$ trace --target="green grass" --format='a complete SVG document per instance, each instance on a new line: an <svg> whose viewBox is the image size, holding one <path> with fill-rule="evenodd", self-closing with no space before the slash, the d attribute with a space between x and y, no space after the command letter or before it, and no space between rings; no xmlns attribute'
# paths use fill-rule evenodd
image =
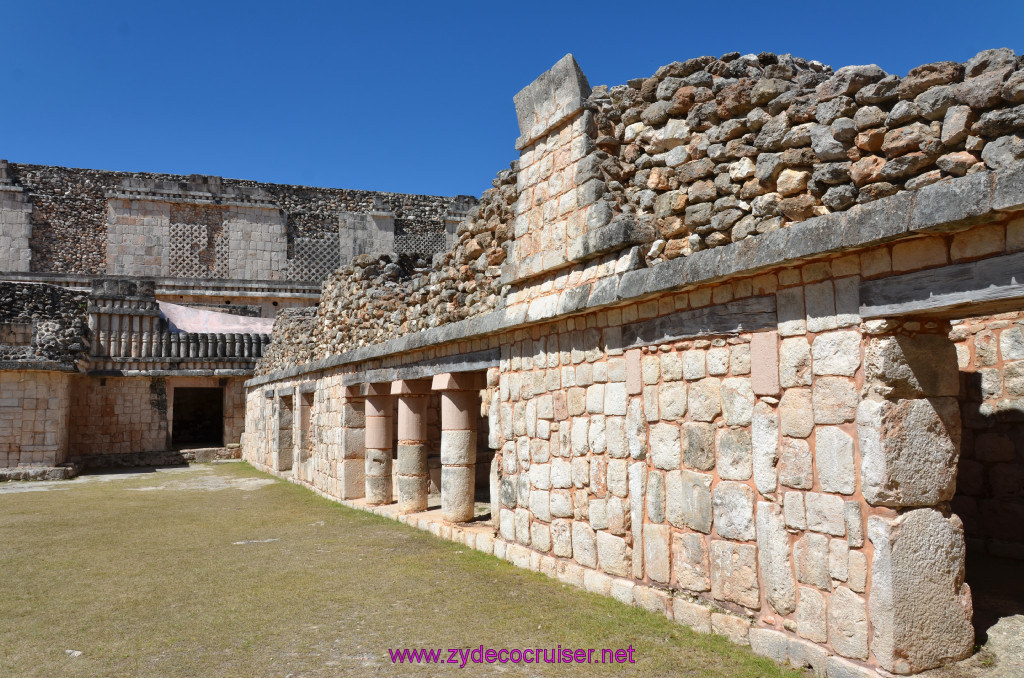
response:
<svg viewBox="0 0 1024 678"><path fill-rule="evenodd" d="M795 675L721 638L698 635L659 616L587 593L389 520L336 505L296 485L276 480L250 491L231 486L270 478L243 464L225 464L132 476L93 478L55 484L47 491L0 493L0 676L203 676L476 675L483 673L508 675L767 676ZM544 665L392 666L387 648L479 647L635 648L636 664L608 666Z"/></svg>

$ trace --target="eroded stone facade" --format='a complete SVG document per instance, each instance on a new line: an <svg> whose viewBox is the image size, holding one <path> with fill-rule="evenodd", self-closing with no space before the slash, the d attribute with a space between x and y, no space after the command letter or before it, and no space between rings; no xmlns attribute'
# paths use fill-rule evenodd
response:
<svg viewBox="0 0 1024 678"><path fill-rule="evenodd" d="M1024 224L1024 171L1020 157L1019 60L1010 50L994 50L961 64L930 64L897 79L872 66L839 69L776 55L693 59L617 88L591 88L570 55L515 97L520 126L514 192L496 189L493 232L507 254L494 306L432 324L411 323L427 304L388 317L375 341L355 340L337 306L302 321L313 341L294 341L298 364L286 364L293 340L281 336L277 361L247 383L244 458L335 498L401 520L547 575L666 615L699 631L721 633L769 657L832 676L915 673L969 656L974 648L971 589L964 576L968 536L1002 555L1018 548L986 515L1013 520L1018 446L1010 426L1020 411L1015 382ZM440 504L425 509L402 498L401 477L414 477L419 443L440 445ZM409 411L387 405L420 389L441 395L439 431L416 428ZM494 452L487 479L480 477L482 442ZM486 419L486 429L465 417L474 404ZM870 164L879 176L850 178ZM454 256L465 257L470 238L464 238Z"/></svg>

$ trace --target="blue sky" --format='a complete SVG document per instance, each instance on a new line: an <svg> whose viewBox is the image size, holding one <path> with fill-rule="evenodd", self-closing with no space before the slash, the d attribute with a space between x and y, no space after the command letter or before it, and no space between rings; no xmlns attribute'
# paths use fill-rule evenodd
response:
<svg viewBox="0 0 1024 678"><path fill-rule="evenodd" d="M61 2L6 0L0 5L4 94L0 103L0 157L16 162L137 171L210 174L285 183L419 193L479 195L516 156L513 146L517 133L512 96L565 53L573 52L592 84L616 84L652 74L662 64L705 54L787 52L833 65L872 63L900 76L918 64L947 59L963 61L982 49L1007 46L1024 52L1024 2L741 2L530 2L262 2Z"/></svg>

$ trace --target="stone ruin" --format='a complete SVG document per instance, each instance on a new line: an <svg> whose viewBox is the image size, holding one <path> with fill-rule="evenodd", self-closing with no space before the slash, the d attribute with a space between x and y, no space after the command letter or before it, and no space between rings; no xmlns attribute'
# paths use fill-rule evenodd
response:
<svg viewBox="0 0 1024 678"><path fill-rule="evenodd" d="M623 86L591 88L571 54L515 96L519 156L457 226L451 250L433 260L357 261L329 276L316 311L295 312L278 325L256 375L245 383L244 459L336 500L391 517L577 586L655 611L698 631L724 634L764 655L832 677L916 673L969 657L991 620L983 621L1024 555L1024 209L1024 61L1009 49L994 49L961 62L926 64L899 78L873 66L829 67L787 55L737 53L673 63ZM973 572L985 558L1011 565L1004 581Z"/></svg>
<svg viewBox="0 0 1024 678"><path fill-rule="evenodd" d="M472 199L277 185L215 177L141 174L0 163L0 478L65 477L79 468L178 463L211 454L238 456L244 418L244 385L270 342L269 333L279 310L282 329L289 315L315 307L327 277L353 256L386 267L392 259L422 263L447 250Z"/></svg>

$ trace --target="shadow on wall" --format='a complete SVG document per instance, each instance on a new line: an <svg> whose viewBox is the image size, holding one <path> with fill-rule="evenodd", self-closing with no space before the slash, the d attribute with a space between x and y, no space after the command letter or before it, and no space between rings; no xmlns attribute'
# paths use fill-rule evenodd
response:
<svg viewBox="0 0 1024 678"><path fill-rule="evenodd" d="M1024 579L1020 575L1024 565L1024 401L1005 399L993 403L993 380L1005 378L1012 374L1012 369L989 368L974 372L961 372L961 392L960 399L963 433L956 491L951 508L963 521L967 545L966 580L972 591L976 642L983 645L987 640L987 631L1003 617L1024 614Z"/></svg>

